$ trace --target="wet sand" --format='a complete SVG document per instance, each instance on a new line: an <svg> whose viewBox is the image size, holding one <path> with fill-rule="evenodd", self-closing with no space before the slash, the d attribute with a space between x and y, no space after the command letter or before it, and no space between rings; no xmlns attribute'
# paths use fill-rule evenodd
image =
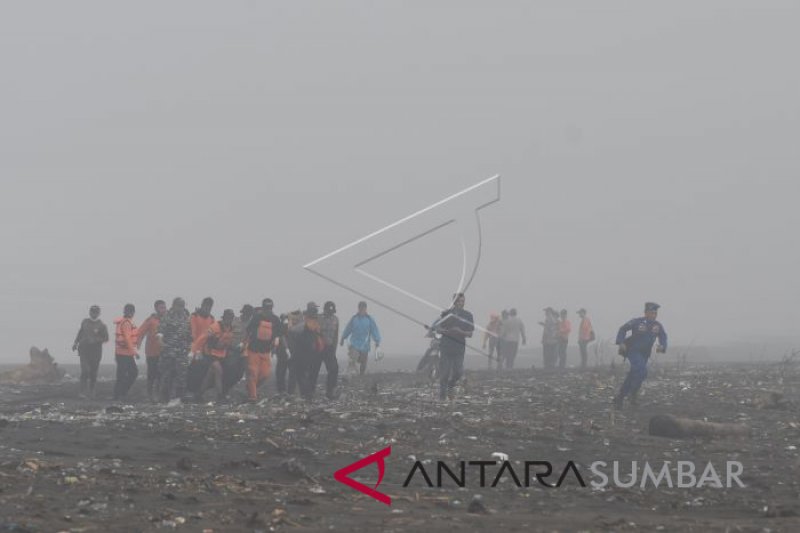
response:
<svg viewBox="0 0 800 533"><path fill-rule="evenodd" d="M454 403L435 401L435 386L408 372L379 373L344 381L338 401L270 398L258 404L239 404L244 395L240 384L228 404L156 406L146 402L142 375L134 387L129 404L110 403L111 381L101 382L99 401L78 400L74 381L50 386L0 386L0 531L430 531L796 531L800 529L800 487L797 480L800 440L796 403L800 375L772 365L665 367L651 376L639 407L612 414L609 401L623 376L623 367L549 374L529 368L497 375L486 371L470 371ZM435 461L445 461L455 470L458 461L492 460L492 452L505 453L519 473L525 461L550 461L558 474L570 459L586 474L591 461L620 461L628 470L631 461L742 462L744 488L582 488L571 475L560 488L518 487L508 474L494 488L481 486L472 468L464 489L446 478L444 488L429 488L419 475L402 487L416 459L429 466L435 483ZM752 436L677 440L648 436L648 418L662 412L711 421L748 423ZM334 471L388 446L392 447L380 491L392 496L389 507L334 481ZM751 398L766 390L780 390L790 402L784 409L762 409ZM378 481L374 464L352 475L371 487ZM490 481L499 469L486 468ZM472 502L480 494L481 505Z"/></svg>

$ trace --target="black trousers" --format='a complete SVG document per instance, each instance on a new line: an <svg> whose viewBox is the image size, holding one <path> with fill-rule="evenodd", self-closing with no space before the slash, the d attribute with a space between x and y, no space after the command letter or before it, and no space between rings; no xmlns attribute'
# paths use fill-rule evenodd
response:
<svg viewBox="0 0 800 533"><path fill-rule="evenodd" d="M440 374L440 400L447 399L447 395L452 393L458 381L463 376L464 366L465 348L450 351L442 350L440 356L439 370Z"/></svg>
<svg viewBox="0 0 800 533"><path fill-rule="evenodd" d="M543 344L543 361L545 369L550 369L555 368L558 357L558 348L557 344Z"/></svg>
<svg viewBox="0 0 800 533"><path fill-rule="evenodd" d="M159 380L160 380L159 361L159 357L146 357L147 381L147 387L148 395L152 398L154 392L158 390Z"/></svg>
<svg viewBox="0 0 800 533"><path fill-rule="evenodd" d="M514 362L517 355L519 346L519 342L503 341L503 350L504 354L503 359L505 361L505 365L507 369L512 369L514 366Z"/></svg>
<svg viewBox="0 0 800 533"><path fill-rule="evenodd" d="M318 378L322 366L324 363L327 372L326 383L326 396L331 399L337 384L339 368L336 353L337 345L326 347L322 353L311 361L310 366L309 384L312 396L315 391Z"/></svg>
<svg viewBox="0 0 800 533"><path fill-rule="evenodd" d="M567 354L567 350L568 342L565 340L559 340L558 345L558 364L559 368L565 368L566 364Z"/></svg>
<svg viewBox="0 0 800 533"><path fill-rule="evenodd" d="M135 382L138 376L138 368L133 356L116 355L115 357L117 366L116 371L116 382L114 388L114 399L119 400L124 399L127 395L131 387Z"/></svg>
<svg viewBox="0 0 800 533"><path fill-rule="evenodd" d="M275 374L278 393L282 394L287 392L293 395L297 386L296 372L294 369L295 350L292 350L292 357L290 357L288 352L282 343L276 351L276 361ZM288 382L288 391L287 388L287 380Z"/></svg>
<svg viewBox="0 0 800 533"><path fill-rule="evenodd" d="M312 372L317 364L317 360L320 359L320 354L312 352L311 350L296 350L292 353L291 362L291 371L295 376L297 387L301 396L305 398L311 398L313 395L313 390L317 381L312 382Z"/></svg>
<svg viewBox="0 0 800 533"><path fill-rule="evenodd" d="M102 356L102 344L92 344L90 345L84 345L80 346L78 351L81 369L80 382L80 388L81 392L93 392L95 388L99 366Z"/></svg>

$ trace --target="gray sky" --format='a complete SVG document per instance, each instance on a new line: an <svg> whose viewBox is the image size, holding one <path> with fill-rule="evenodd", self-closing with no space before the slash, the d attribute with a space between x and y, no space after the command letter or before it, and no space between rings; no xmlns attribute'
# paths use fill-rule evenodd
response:
<svg viewBox="0 0 800 533"><path fill-rule="evenodd" d="M495 173L503 175L502 201L483 211L484 253L477 278L468 295L468 305L483 322L489 311L516 305L536 341L541 307L589 308L602 338L640 311L645 299L663 303L661 318L674 342L712 343L752 336L798 337L797 200L800 71L796 67L800 6L793 2L602 2L447 2L135 2L17 2L0 6L0 185L2 361L25 358L29 345L47 346L63 362L88 304L101 303L107 323L131 300L143 320L155 298L187 297L191 308L210 293L220 309L273 296L280 311L332 298L347 318L358 298L302 270L304 263ZM457 236L444 233L399 254L384 272L440 301L447 298L457 261ZM420 329L375 307L388 351L418 351L426 346Z"/></svg>

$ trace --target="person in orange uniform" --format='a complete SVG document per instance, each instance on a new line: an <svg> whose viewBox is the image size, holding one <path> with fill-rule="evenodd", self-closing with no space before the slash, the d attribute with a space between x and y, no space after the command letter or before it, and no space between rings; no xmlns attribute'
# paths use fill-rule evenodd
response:
<svg viewBox="0 0 800 533"><path fill-rule="evenodd" d="M265 309L259 308L249 323L246 331L245 354L247 359L246 384L249 400L254 403L259 398L257 393L259 385L271 375L271 362L270 357L273 346L277 346L279 330L274 324L270 316Z"/></svg>
<svg viewBox="0 0 800 533"><path fill-rule="evenodd" d="M145 350L147 373L147 390L148 398L152 401L156 401L156 391L158 390L160 374L158 369L160 352L162 348L160 340L157 335L161 319L167 311L166 303L162 300L157 300L154 304L154 313L149 316L141 325L138 330L138 339L137 346L140 350L143 343L145 344Z"/></svg>
<svg viewBox="0 0 800 533"><path fill-rule="evenodd" d="M586 368L587 366L588 352L587 345L595 340L595 333L591 321L587 315L586 309L582 308L577 312L581 320L579 327L578 343L579 345L581 360L581 368Z"/></svg>
<svg viewBox="0 0 800 533"><path fill-rule="evenodd" d="M200 342L204 356L209 359L209 367L198 395L198 400L202 400L203 393L210 388L214 387L218 402L224 398L223 385L223 367L222 362L227 356L233 344L233 321L236 315L232 309L226 309L223 313L221 320L212 324Z"/></svg>
<svg viewBox="0 0 800 533"><path fill-rule="evenodd" d="M190 322L192 337L192 343L191 352L195 355L202 355L202 350L199 341L204 338L208 330L215 321L214 317L211 313L214 304L214 300L210 297L206 297L202 301L200 308L197 308L190 318Z"/></svg>
<svg viewBox="0 0 800 533"><path fill-rule="evenodd" d="M126 304L124 308L123 317L114 321L116 326L115 355L117 367L114 391L114 401L124 400L139 374L135 359L139 357L137 349L137 328L133 321L136 307L132 304Z"/></svg>

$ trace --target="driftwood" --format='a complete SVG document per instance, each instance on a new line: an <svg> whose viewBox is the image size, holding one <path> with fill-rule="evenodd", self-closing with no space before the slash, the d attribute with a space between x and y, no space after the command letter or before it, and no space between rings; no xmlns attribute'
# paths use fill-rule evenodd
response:
<svg viewBox="0 0 800 533"><path fill-rule="evenodd" d="M649 435L673 438L701 437L736 436L748 436L750 431L748 427L742 424L720 423L709 422L676 417L671 415L657 415L650 418L649 429Z"/></svg>
<svg viewBox="0 0 800 533"><path fill-rule="evenodd" d="M47 349L41 350L35 347L32 347L29 354L30 358L29 364L0 374L0 382L18 384L32 384L53 383L61 380L65 373L57 364Z"/></svg>

